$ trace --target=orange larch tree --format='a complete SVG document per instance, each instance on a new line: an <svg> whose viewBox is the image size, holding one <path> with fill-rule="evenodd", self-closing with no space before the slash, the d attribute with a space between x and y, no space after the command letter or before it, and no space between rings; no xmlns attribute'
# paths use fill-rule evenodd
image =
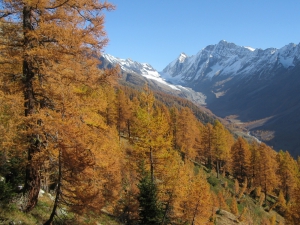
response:
<svg viewBox="0 0 300 225"><path fill-rule="evenodd" d="M39 168L44 160L39 156L44 153L50 139L41 129L43 124L51 123L51 113L58 112L62 118L69 116L72 120L77 119L77 123L83 122L80 114L75 113L79 108L65 109L71 105L65 103L71 98L63 96L59 90L67 89L72 93L72 88L79 86L94 86L103 82L112 73L98 70L99 58L102 48L106 45L107 41L103 25L104 21L103 10L110 10L115 7L106 2L102 3L96 0L84 0L80 1L70 0L65 1L57 0L52 1L40 0L0 0L0 17L3 22L13 24L12 34L16 33L14 45L2 43L1 48L6 53L7 58L1 62L10 67L18 68L11 73L9 72L4 73L8 82L18 86L19 93L23 98L25 125L27 140L27 150L28 160L26 168L26 178L24 188L24 192L28 198L24 211L28 212L36 205L41 182Z"/></svg>
<svg viewBox="0 0 300 225"><path fill-rule="evenodd" d="M190 109L186 107L182 109L181 109L179 113L177 124L176 138L177 144L175 144L179 147L184 160L193 159L194 159L196 155L196 151L194 148L195 143L197 134L200 136L199 132L197 132L196 122L197 120Z"/></svg>
<svg viewBox="0 0 300 225"><path fill-rule="evenodd" d="M174 195L172 220L177 224L207 224L213 207L211 199L211 195L209 185L206 180L204 175L201 170L198 175L194 173L193 164L188 161L181 167L177 181L178 182L175 191Z"/></svg>
<svg viewBox="0 0 300 225"><path fill-rule="evenodd" d="M275 153L273 149L270 148L270 147L263 143L261 143L258 149L260 155L259 166L260 170L259 172L254 179L254 181L257 185L255 186L261 186L265 196L265 200L266 202L267 194L270 192L275 188L276 188L278 183L278 179L276 175L277 165L275 157Z"/></svg>
<svg viewBox="0 0 300 225"><path fill-rule="evenodd" d="M203 130L201 142L202 150L204 158L205 156L206 165L208 168L212 168L213 147L213 127L209 122L204 128Z"/></svg>
<svg viewBox="0 0 300 225"><path fill-rule="evenodd" d="M289 200L296 186L297 175L298 173L298 169L296 161L292 158L288 152L279 151L277 154L276 159L278 164L278 168L277 173L279 177L279 186L283 192L286 200Z"/></svg>
<svg viewBox="0 0 300 225"><path fill-rule="evenodd" d="M244 180L247 177L249 177L250 171L250 149L249 151L248 143L241 137L239 137L236 141L231 148L231 154L232 160L231 167L233 174L236 178Z"/></svg>
<svg viewBox="0 0 300 225"><path fill-rule="evenodd" d="M229 160L230 158L230 150L231 144L230 146L231 141L227 141L233 137L229 134L229 133L221 123L220 121L216 120L214 125L213 128L212 142L213 148L213 159L217 173L217 177L219 176L221 168L223 168Z"/></svg>

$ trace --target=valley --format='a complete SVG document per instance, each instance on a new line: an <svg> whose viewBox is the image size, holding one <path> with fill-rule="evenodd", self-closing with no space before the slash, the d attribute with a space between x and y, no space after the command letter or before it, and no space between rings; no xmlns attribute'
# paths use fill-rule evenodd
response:
<svg viewBox="0 0 300 225"><path fill-rule="evenodd" d="M300 103L299 99L300 93L300 46L295 44L291 43L279 49L269 48L264 50L240 46L225 41L221 41L214 45L210 45L199 51L196 55L190 56L182 53L161 72L157 72L150 64L136 62L130 59L124 60L106 54L102 59L104 68L119 64L123 73L122 78L124 82L141 85L148 82L152 89L188 99L197 105L206 108L223 121L232 131L244 136L250 134L271 146L276 150L288 150L296 158L300 153L300 139L298 138L300 130L300 120L298 116L300 112Z"/></svg>

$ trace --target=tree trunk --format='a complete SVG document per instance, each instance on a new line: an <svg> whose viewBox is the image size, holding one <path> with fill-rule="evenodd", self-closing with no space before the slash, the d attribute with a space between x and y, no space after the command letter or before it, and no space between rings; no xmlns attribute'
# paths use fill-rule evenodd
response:
<svg viewBox="0 0 300 225"><path fill-rule="evenodd" d="M169 198L167 202L165 211L164 212L162 223L162 225L164 225L166 221L168 212L169 212L170 207L172 199L173 199L173 194L174 190L172 190L172 192L170 194Z"/></svg>
<svg viewBox="0 0 300 225"><path fill-rule="evenodd" d="M59 202L61 191L62 172L62 165L61 154L61 150L59 150L58 163L58 183L56 192L56 196L53 207L52 212L49 218L44 224L45 225L51 225L53 221L55 214L56 216L56 211L59 204Z"/></svg>
<svg viewBox="0 0 300 225"><path fill-rule="evenodd" d="M219 169L220 171L219 164L219 160L217 160L216 163L217 177L218 179L219 177Z"/></svg>
<svg viewBox="0 0 300 225"><path fill-rule="evenodd" d="M191 225L194 225L195 223L195 221L198 209L200 201L200 198L198 198L198 199L195 210L194 211L193 219Z"/></svg>
<svg viewBox="0 0 300 225"><path fill-rule="evenodd" d="M154 166L153 151L151 146L150 148L150 166L151 180L154 185Z"/></svg>
<svg viewBox="0 0 300 225"><path fill-rule="evenodd" d="M28 194L28 200L27 204L24 209L25 213L31 211L37 203L40 186L40 175L38 169L33 161L33 157L39 150L39 141L37 135L28 135L28 141L30 144L27 151L28 157L28 162L26 168L26 175L24 188L23 192ZM32 64L28 60L27 56L24 52L23 67L23 72L24 80L23 78L24 90L24 96L25 104L24 102L25 110L25 117L29 116L35 112L35 103L34 94L32 80L35 75L34 70ZM23 11L23 18L24 40L24 50L28 49L32 47L32 41L27 34L29 30L33 30L32 23L32 9L28 6L24 6Z"/></svg>
<svg viewBox="0 0 300 225"><path fill-rule="evenodd" d="M131 136L130 129L130 122L128 118L127 123L128 136L128 140L130 140Z"/></svg>

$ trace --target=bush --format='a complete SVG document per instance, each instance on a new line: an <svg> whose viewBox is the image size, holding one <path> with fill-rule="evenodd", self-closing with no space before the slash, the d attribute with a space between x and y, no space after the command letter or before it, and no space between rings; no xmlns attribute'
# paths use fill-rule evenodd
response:
<svg viewBox="0 0 300 225"><path fill-rule="evenodd" d="M3 181L0 181L0 201L5 203L9 201L11 199L17 194L15 193L11 183L7 183Z"/></svg>
<svg viewBox="0 0 300 225"><path fill-rule="evenodd" d="M207 178L208 183L212 186L214 187L214 186L218 185L219 181L216 177L210 176L211 177Z"/></svg>

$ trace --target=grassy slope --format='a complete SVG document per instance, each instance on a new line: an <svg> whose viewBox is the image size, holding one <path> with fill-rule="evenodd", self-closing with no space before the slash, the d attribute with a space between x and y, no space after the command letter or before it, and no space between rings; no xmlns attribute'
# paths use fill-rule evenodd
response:
<svg viewBox="0 0 300 225"><path fill-rule="evenodd" d="M5 206L0 206L0 224L9 224L9 223L29 225L36 224L43 224L48 219L52 205L52 201L48 194L43 194L39 199L38 204L31 213L25 214L18 209L18 202L13 203ZM233 215L229 210L225 211L225 210L218 211L216 207L217 214L216 215L216 225L251 224L261 224L261 221L265 219L269 220L272 216L276 215L277 221L284 219L273 210L269 213L264 210L263 207L258 206L257 200L256 200L246 195L238 201L239 214L243 211L244 207L248 207L248 211L244 215L244 221L239 221L238 216ZM81 216L70 213L63 215L63 213L59 213L60 220L57 220L55 224L71 224L69 225L90 224L115 225L120 224L115 219L110 217L107 215L90 215ZM221 176L217 179L215 172L206 170L205 167L202 167L206 174L208 182L210 183L212 192L216 194L221 191L224 195L225 200L230 209L234 184L233 180ZM223 184L227 182L228 186L225 188ZM202 168L195 167L196 171Z"/></svg>

